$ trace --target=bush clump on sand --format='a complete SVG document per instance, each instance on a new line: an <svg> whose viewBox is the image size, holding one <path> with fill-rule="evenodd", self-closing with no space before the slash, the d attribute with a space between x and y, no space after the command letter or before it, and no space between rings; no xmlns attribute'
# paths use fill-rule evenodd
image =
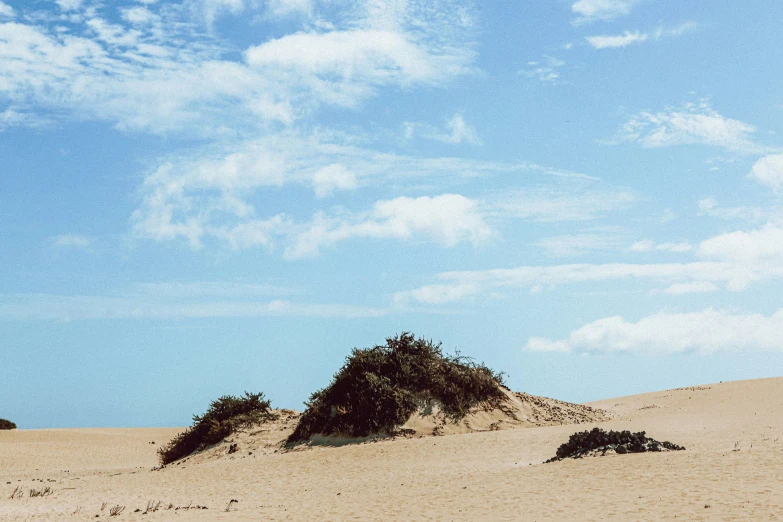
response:
<svg viewBox="0 0 783 522"><path fill-rule="evenodd" d="M685 448L667 441L660 442L645 436L645 432L632 433L628 431L605 431L597 427L589 431L578 432L570 436L569 441L561 445L556 452L556 456L546 461L546 463L557 461L567 458L581 458L590 454L605 453L611 449L620 454L648 452L673 451L685 450Z"/></svg>
<svg viewBox="0 0 783 522"><path fill-rule="evenodd" d="M0 430L12 430L17 428L16 424L8 420L0 418Z"/></svg>
<svg viewBox="0 0 783 522"><path fill-rule="evenodd" d="M457 421L466 415L471 407L481 403L500 403L504 398L502 375L459 354L452 356L444 355L440 343L415 338L413 334L403 333L398 336L387 339L385 345L362 349L354 349L329 386L312 394L306 403L306 408L295 430L288 438L289 443L305 440L316 434L361 437L379 433L392 434L420 408L437 400L444 414Z"/></svg>
<svg viewBox="0 0 783 522"><path fill-rule="evenodd" d="M273 419L277 416L270 409L270 401L264 399L263 393L245 393L242 397L224 396L210 403L208 410L203 416L194 415L192 426L179 434L167 444L158 450L160 460L163 466L221 441L234 432L258 423Z"/></svg>

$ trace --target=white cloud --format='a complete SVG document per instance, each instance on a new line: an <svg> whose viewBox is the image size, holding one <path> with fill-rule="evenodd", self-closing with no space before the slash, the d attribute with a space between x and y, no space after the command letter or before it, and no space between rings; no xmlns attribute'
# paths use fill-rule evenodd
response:
<svg viewBox="0 0 783 522"><path fill-rule="evenodd" d="M750 222L759 222L768 219L776 214L779 209L766 209L758 207L745 206L731 207L721 207L713 197L708 197L698 201L699 214L726 220L733 220L738 219Z"/></svg>
<svg viewBox="0 0 783 522"><path fill-rule="evenodd" d="M607 212L629 207L637 198L635 194L628 190L601 187L599 183L591 183L586 180L578 182L572 179L564 184L527 189L505 191L489 197L487 203L487 212L500 217L522 219L543 222L584 221L594 219Z"/></svg>
<svg viewBox="0 0 783 522"><path fill-rule="evenodd" d="M650 33L643 33L637 30L632 32L627 30L619 35L610 35L590 36L585 38L591 46L596 49L603 49L622 48L634 44L644 42L648 40L658 41L664 38L672 38L684 35L694 30L699 26L694 22L687 22L672 28L660 27Z"/></svg>
<svg viewBox="0 0 783 522"><path fill-rule="evenodd" d="M313 0L269 0L267 7L269 12L275 17L284 17L296 14L310 16L313 11Z"/></svg>
<svg viewBox="0 0 783 522"><path fill-rule="evenodd" d="M286 249L285 256L290 259L318 256L322 248L353 238L389 238L401 240L426 239L450 248L463 241L469 241L475 245L492 238L493 232L480 213L475 202L458 194L446 194L441 196L412 198L404 197L376 202L370 213L346 217L331 218L323 213L318 213L304 231L296 236L291 246Z"/></svg>
<svg viewBox="0 0 783 522"><path fill-rule="evenodd" d="M586 39L591 46L596 49L617 48L621 48L635 43L639 43L647 40L648 35L645 33L625 31L622 35L606 35L585 37Z"/></svg>
<svg viewBox="0 0 783 522"><path fill-rule="evenodd" d="M720 290L714 283L707 281L696 281L689 283L682 283L674 284L663 290L663 293L674 295L681 295L695 293L706 293Z"/></svg>
<svg viewBox="0 0 783 522"><path fill-rule="evenodd" d="M560 75L558 69L566 65L564 61L558 59L550 56L544 56L545 60L543 63L534 61L528 62L528 68L519 71L518 75L536 79L546 84L554 84L558 82Z"/></svg>
<svg viewBox="0 0 783 522"><path fill-rule="evenodd" d="M195 10L210 19L222 13L239 13L258 4L243 0L188 0L184 4L164 3L121 7L119 21L101 14L109 9L99 3L70 18L69 31L61 31L55 20L40 24L8 23L0 25L0 97L14 113L111 122L120 128L165 134L174 132L209 136L234 135L258 135L269 131L268 123L280 122L289 125L324 105L353 106L387 86L436 85L472 71L474 55L470 27L464 23L463 9L443 0L433 7L403 1L394 9L376 9L370 4L341 5L329 10L332 21L324 20L317 33L305 19L302 30L253 46L236 60L228 59L224 42L216 36L199 34L183 13ZM274 4L281 8L305 4L288 1ZM76 9L73 0L60 0L64 8Z"/></svg>
<svg viewBox="0 0 783 522"><path fill-rule="evenodd" d="M461 114L456 113L445 123L445 131L430 125L422 123L408 122L404 123L406 139L411 139L417 134L424 138L451 144L457 144L466 143L474 145L481 145L482 142L476 130L471 126L465 122L464 118Z"/></svg>
<svg viewBox="0 0 783 522"><path fill-rule="evenodd" d="M528 191L492 192L485 197L476 199L477 213L489 219L524 219L544 221L585 220L630 204L634 198L630 193L602 187L599 181L577 174L555 170L535 164L486 162L447 157L422 158L378 152L365 146L364 138L341 134L316 132L307 136L295 131L285 131L272 136L235 145L232 153L200 150L171 158L147 176L139 192L141 202L131 218L134 236L160 241L184 239L193 247L200 247L208 238L217 238L236 248L259 246L273 247L305 225L285 215L266 216L259 203L262 194L290 184L312 187L317 197L322 198L340 190L352 190L367 186L388 186L406 180L449 181L514 174L555 180L554 184ZM317 225L342 223L336 217L322 217ZM368 213L347 212L352 223Z"/></svg>
<svg viewBox="0 0 783 522"><path fill-rule="evenodd" d="M571 11L579 16L573 21L577 24L587 23L601 20L605 21L614 19L621 16L628 15L633 7L639 0L578 0L571 5Z"/></svg>
<svg viewBox="0 0 783 522"><path fill-rule="evenodd" d="M536 245L542 248L550 255L558 257L565 257L581 255L595 251L612 249L617 246L618 241L617 237L608 234L592 233L556 236L546 238L536 243Z"/></svg>
<svg viewBox="0 0 783 522"><path fill-rule="evenodd" d="M313 185L315 189L316 196L320 198L326 197L330 195L336 190L354 190L357 186L356 174L346 169L343 165L336 163L327 166L317 171L313 176Z"/></svg>
<svg viewBox="0 0 783 522"><path fill-rule="evenodd" d="M783 309L768 317L758 314L736 314L711 308L701 312L687 313L661 313L644 318L635 323L626 321L620 316L609 317L589 323L574 331L566 339L553 341L549 339L532 337L523 348L528 351L570 351L600 353L639 353L655 355L688 352L711 354L718 352L763 351L783 351Z"/></svg>
<svg viewBox="0 0 783 522"><path fill-rule="evenodd" d="M522 266L508 269L444 272L437 275L441 283L426 285L429 291L452 297L454 302L464 298L492 292L502 288L524 288L540 290L544 288L577 283L636 280L669 285L664 292L675 293L713 290L708 284L725 286L729 291L742 291L753 283L783 278L783 228L779 225L769 224L759 229L721 234L701 242L694 253L701 260L685 263L632 264L628 263L585 264L570 264L543 266ZM399 293L400 298L417 299L418 293L414 290ZM451 291L454 287L470 288L472 293ZM655 243L643 247L655 248Z"/></svg>
<svg viewBox="0 0 783 522"><path fill-rule="evenodd" d="M220 297L216 299L209 296L187 295L159 297L148 292L142 293L131 292L127 294L111 295L0 294L0 320L17 320L21 321L38 320L70 321L83 320L128 319L173 319L255 317L278 316L336 317L344 318L379 317L389 313L383 309L336 304L322 304L298 303L280 299L268 300Z"/></svg>
<svg viewBox="0 0 783 522"><path fill-rule="evenodd" d="M747 123L726 117L713 110L706 101L696 103L688 103L678 109L671 108L655 113L644 111L635 115L622 126L619 134L621 140L638 143L646 148L653 148L689 144L700 144L724 148L730 151L749 153L758 152L767 149L752 142L752 136L756 131L755 127Z"/></svg>
<svg viewBox="0 0 783 522"><path fill-rule="evenodd" d="M55 0L57 4L62 10L67 11L72 11L80 9L84 1L85 0Z"/></svg>
<svg viewBox="0 0 783 522"><path fill-rule="evenodd" d="M783 154L776 154L774 155L769 155L757 161L754 165L749 175L753 179L760 183L769 187L776 191L783 189Z"/></svg>
<svg viewBox="0 0 783 522"><path fill-rule="evenodd" d="M698 252L700 256L707 258L715 258L740 263L758 264L763 262L776 263L783 261L783 229L780 225L769 224L759 229L748 231L737 231L719 235L704 241L700 244Z"/></svg>
<svg viewBox="0 0 783 522"><path fill-rule="evenodd" d="M60 235L56 236L51 239L53 245L62 248L88 248L92 243L91 238L83 235L67 234L69 235Z"/></svg>
<svg viewBox="0 0 783 522"><path fill-rule="evenodd" d="M478 293L478 289L476 285L472 284L465 284L461 285L429 285L410 291L400 292L394 293L394 299L395 303L403 305L412 300L425 304L442 304L462 301Z"/></svg>
<svg viewBox="0 0 783 522"><path fill-rule="evenodd" d="M642 240L630 245L632 246L628 249L633 252L668 251L666 252L680 253L692 251L693 247L691 244L682 242L676 243L667 243L657 244L650 240Z"/></svg>
<svg viewBox="0 0 783 522"><path fill-rule="evenodd" d="M0 17L4 17L11 18L16 17L14 9L9 5L4 2L0 1Z"/></svg>

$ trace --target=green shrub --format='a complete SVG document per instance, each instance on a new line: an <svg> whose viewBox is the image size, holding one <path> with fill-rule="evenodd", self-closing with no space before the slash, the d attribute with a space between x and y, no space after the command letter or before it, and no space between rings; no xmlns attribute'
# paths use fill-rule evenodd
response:
<svg viewBox="0 0 783 522"><path fill-rule="evenodd" d="M221 441L235 431L275 418L276 414L270 410L270 401L264 399L263 393L252 394L245 392L243 397L224 396L211 403L206 413L202 416L194 415L192 426L179 434L167 444L158 450L160 460L163 466Z"/></svg>
<svg viewBox="0 0 783 522"><path fill-rule="evenodd" d="M0 430L12 430L17 428L16 424L12 422L5 419L0 418Z"/></svg>
<svg viewBox="0 0 783 522"><path fill-rule="evenodd" d="M337 434L360 437L376 433L392 433L407 421L416 410L434 400L439 401L444 413L454 421L464 417L472 406L481 403L500 403L505 397L501 388L503 381L501 374L458 354L454 356L443 355L440 343L415 338L413 334L403 333L396 337L388 338L385 345L362 349L354 349L329 386L312 394L296 429L288 439L289 443L305 440L316 434Z"/></svg>
<svg viewBox="0 0 783 522"><path fill-rule="evenodd" d="M676 444L666 441L661 442L647 437L645 432L615 431L611 430L607 432L595 426L591 431L577 432L570 436L569 440L558 448L554 457L546 461L546 463L554 462L567 458L580 458L593 452L601 451L605 454L610 449L620 454L649 452L672 451L681 451L686 449Z"/></svg>

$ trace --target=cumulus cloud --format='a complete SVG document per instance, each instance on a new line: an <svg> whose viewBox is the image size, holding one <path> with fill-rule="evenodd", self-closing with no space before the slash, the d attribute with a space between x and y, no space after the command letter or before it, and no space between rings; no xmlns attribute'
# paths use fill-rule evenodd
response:
<svg viewBox="0 0 783 522"><path fill-rule="evenodd" d="M755 163L749 175L753 179L758 182L771 188L776 191L783 189L783 154L773 154L762 158Z"/></svg>
<svg viewBox="0 0 783 522"><path fill-rule="evenodd" d="M690 352L709 354L720 352L759 351L783 351L783 309L768 317L760 314L737 314L711 308L700 312L686 313L661 313L646 317L636 322L629 322L619 316L605 318L587 324L572 332L566 339L556 340L534 337L530 338L524 347L525 351L552 352L622 353L657 355Z"/></svg>
<svg viewBox="0 0 783 522"><path fill-rule="evenodd" d="M755 143L751 138L756 131L753 125L735 119L727 118L716 111L705 101L697 103L688 103L680 108L669 108L656 113L643 111L635 115L620 128L619 140L637 143L646 148L654 148L690 144L700 144L718 147L731 151L753 153L767 149Z"/></svg>
<svg viewBox="0 0 783 522"><path fill-rule="evenodd" d="M611 20L629 14L634 6L640 0L578 0L571 5L571 11L578 16L573 22L579 24L590 23L590 22Z"/></svg>

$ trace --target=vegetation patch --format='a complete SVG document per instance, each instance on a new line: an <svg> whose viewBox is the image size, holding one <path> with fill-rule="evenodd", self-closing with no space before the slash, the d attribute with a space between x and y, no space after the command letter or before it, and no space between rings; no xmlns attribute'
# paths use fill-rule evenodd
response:
<svg viewBox="0 0 783 522"><path fill-rule="evenodd" d="M602 455L611 450L619 454L648 452L677 451L686 450L682 446L666 441L662 442L646 437L645 432L632 433L628 431L605 431L597 427L589 431L578 432L570 436L569 440L557 449L556 456L546 461L546 463L558 461L567 458L581 458L586 456L598 454Z"/></svg>
<svg viewBox="0 0 783 522"><path fill-rule="evenodd" d="M211 403L206 413L202 416L194 415L192 426L179 434L167 444L158 450L160 461L163 466L209 446L220 442L228 436L238 430L247 428L253 425L273 419L277 416L270 408L270 401L264 399L263 393L245 393L242 397L228 396L223 396Z"/></svg>
<svg viewBox="0 0 783 522"><path fill-rule="evenodd" d="M16 424L8 420L0 418L0 430L12 430L17 428Z"/></svg>
<svg viewBox="0 0 783 522"><path fill-rule="evenodd" d="M380 433L392 434L418 410L437 402L445 415L455 421L464 417L474 405L485 403L499 405L505 398L502 375L457 353L453 356L444 355L440 343L434 344L431 340L417 339L410 333L403 333L398 336L386 339L386 344L364 349L354 349L329 386L312 394L295 430L288 438L289 443L304 441L317 434L362 437Z"/></svg>

